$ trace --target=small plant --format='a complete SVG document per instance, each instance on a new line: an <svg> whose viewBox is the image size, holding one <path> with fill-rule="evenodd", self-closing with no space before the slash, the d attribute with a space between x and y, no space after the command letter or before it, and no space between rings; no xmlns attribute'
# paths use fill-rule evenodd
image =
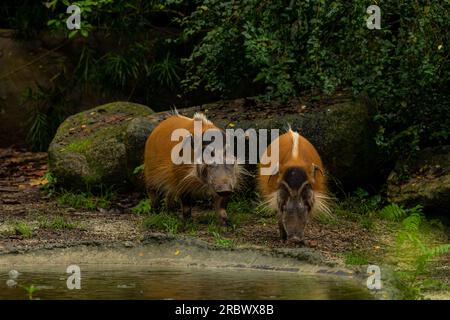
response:
<svg viewBox="0 0 450 320"><path fill-rule="evenodd" d="M29 300L33 300L33 294L37 292L39 289L32 284L33 285L27 286L19 286L26 291Z"/></svg>
<svg viewBox="0 0 450 320"><path fill-rule="evenodd" d="M51 220L51 221L45 218L40 220L39 223L39 227L44 229L63 230L70 230L78 228L77 224L70 221L69 221L63 217L58 217Z"/></svg>
<svg viewBox="0 0 450 320"><path fill-rule="evenodd" d="M42 176L43 182L40 187L40 189L47 192L51 195L54 193L57 182L57 178L49 171L46 171L43 177Z"/></svg>
<svg viewBox="0 0 450 320"><path fill-rule="evenodd" d="M234 243L233 240L225 238L222 236L217 232L212 232L212 234L214 238L214 243L219 246L224 247L229 247L233 246Z"/></svg>
<svg viewBox="0 0 450 320"><path fill-rule="evenodd" d="M142 174L144 171L144 164L143 164L139 166L138 166L133 170L133 174L136 175Z"/></svg>
<svg viewBox="0 0 450 320"><path fill-rule="evenodd" d="M246 222L251 216L252 211L253 213L254 206L250 200L243 198L234 199L228 204L228 208L227 208L229 219L231 226L235 229L241 224Z"/></svg>
<svg viewBox="0 0 450 320"><path fill-rule="evenodd" d="M396 256L402 258L406 259L407 266L396 272L397 285L402 291L405 299L419 299L423 297L422 291L426 287L422 278L425 274L429 273L428 267L430 263L439 256L450 252L450 244L444 244L429 246L426 242L421 232L422 228L427 222L420 206L408 209L406 209L395 204L390 204L381 210L380 215L386 219L396 221L401 221L401 228L397 234L396 245Z"/></svg>
<svg viewBox="0 0 450 320"><path fill-rule="evenodd" d="M349 251L344 254L345 262L348 265L364 265L368 264L368 259L366 255L362 252L354 251Z"/></svg>
<svg viewBox="0 0 450 320"><path fill-rule="evenodd" d="M387 220L394 221L400 221L406 217L408 213L408 211L396 204L390 204L386 206L379 212L380 217Z"/></svg>
<svg viewBox="0 0 450 320"><path fill-rule="evenodd" d="M151 204L150 199L142 199L132 210L133 213L139 215L144 215L151 214L152 212L152 208Z"/></svg>
<svg viewBox="0 0 450 320"><path fill-rule="evenodd" d="M95 195L89 191L85 192L78 193L74 193L69 191L63 191L59 197L58 202L61 205L67 205L77 209L96 210L97 208L108 209L111 205L111 200L115 195L111 188L105 188L101 187L98 195Z"/></svg>
<svg viewBox="0 0 450 320"><path fill-rule="evenodd" d="M181 68L178 66L176 58L170 56L169 52L164 58L156 62L151 66L149 71L149 75L156 77L156 78L161 86L166 86L172 88L178 83L180 79L179 72Z"/></svg>
<svg viewBox="0 0 450 320"><path fill-rule="evenodd" d="M61 205L67 205L74 208L81 209L94 210L97 208L95 200L93 196L86 193L82 193L76 194L71 192L65 191L59 196L58 203Z"/></svg>
<svg viewBox="0 0 450 320"><path fill-rule="evenodd" d="M23 222L15 222L13 225L14 234L22 236L22 237L27 239L32 237L33 235L33 231L32 229L27 223Z"/></svg>
<svg viewBox="0 0 450 320"><path fill-rule="evenodd" d="M161 213L159 214L151 215L145 219L143 223L145 228L151 229L152 228L164 231L171 234L177 234L181 227L182 223L181 219L173 215L165 213Z"/></svg>

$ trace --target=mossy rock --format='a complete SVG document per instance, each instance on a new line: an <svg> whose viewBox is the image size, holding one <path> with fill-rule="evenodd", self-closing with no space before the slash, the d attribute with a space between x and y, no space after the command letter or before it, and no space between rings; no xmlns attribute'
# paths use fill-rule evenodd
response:
<svg viewBox="0 0 450 320"><path fill-rule="evenodd" d="M421 204L425 211L434 214L442 215L450 217L450 146L439 146L422 150L415 155L406 160L399 160L388 179L388 187L387 191L389 200L396 203L409 207Z"/></svg>
<svg viewBox="0 0 450 320"><path fill-rule="evenodd" d="M74 115L66 119L60 126L49 148L49 167L60 183L67 187L78 187L106 185L114 185L118 186L126 184L134 179L133 170L143 162L143 151L146 138L156 124L145 117L154 113L151 109L143 105L126 102L114 102L91 109Z"/></svg>
<svg viewBox="0 0 450 320"><path fill-rule="evenodd" d="M264 129L278 128L283 133L289 125L300 132L315 145L325 163L331 186L347 189L369 185L379 173L379 155L374 142L375 131L372 124L368 106L361 101L338 95L332 98L314 97L306 99L293 99L286 103L276 101L266 102L258 98L249 98L218 102L179 110L180 113L191 117L196 111L201 111L220 128ZM118 102L92 109L68 118L60 127L49 149L50 170L66 185L103 184L118 184L131 183L142 188L142 182L132 171L142 163L145 141L153 128L162 120L167 117L167 112L154 113L146 107L134 104Z"/></svg>
<svg viewBox="0 0 450 320"><path fill-rule="evenodd" d="M357 187L368 187L373 185L374 180L379 180L381 162L380 155L375 143L375 130L368 105L364 101L352 99L344 95L337 95L331 98L325 98L321 96L298 99L293 99L285 103L277 101L266 102L258 98L247 98L213 103L195 107L179 110L180 113L191 117L195 112L200 111L206 114L208 118L221 128L264 129L278 128L282 134L289 126L298 131L315 145L325 164L330 186L340 190L351 190ZM156 113L149 117L158 121L165 117L165 113Z"/></svg>

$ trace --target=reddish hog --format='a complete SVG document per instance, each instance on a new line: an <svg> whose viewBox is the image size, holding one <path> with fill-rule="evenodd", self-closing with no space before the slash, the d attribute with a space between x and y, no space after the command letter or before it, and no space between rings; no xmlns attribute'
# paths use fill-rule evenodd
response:
<svg viewBox="0 0 450 320"><path fill-rule="evenodd" d="M206 195L215 198L215 207L221 223L226 225L227 219L226 207L231 193L236 190L240 182L241 170L237 164L205 163L198 163L194 161L194 121L201 124L201 135L203 136L207 130L219 133L223 136L223 131L218 128L201 113L196 113L192 119L176 113L163 121L153 130L146 142L144 160L144 171L146 187L153 206L157 209L162 195L165 195L170 202L176 199L181 200L183 217L188 219L191 215L192 203L193 198ZM176 146L185 143L191 150L191 163L185 163L177 164L173 162L172 151ZM178 129L185 129L186 135L181 140L173 141L172 133ZM225 138L222 148L213 151L213 153L225 153ZM202 152L206 148L202 142Z"/></svg>
<svg viewBox="0 0 450 320"><path fill-rule="evenodd" d="M280 235L282 239L298 243L304 243L304 229L310 217L315 214L321 212L329 213L329 208L327 204L326 187L323 165L320 157L313 145L306 139L296 132L290 130L278 138L279 153L278 162L271 174L262 175L262 169L269 166L261 164L258 177L258 186L261 194L269 207L277 212ZM270 154L274 141L265 151L261 159L267 159L267 155Z"/></svg>

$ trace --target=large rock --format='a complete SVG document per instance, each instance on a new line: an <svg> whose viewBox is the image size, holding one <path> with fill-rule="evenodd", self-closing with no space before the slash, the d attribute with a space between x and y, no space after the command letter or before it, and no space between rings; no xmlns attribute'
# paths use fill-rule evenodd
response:
<svg viewBox="0 0 450 320"><path fill-rule="evenodd" d="M439 146L441 147L428 148L421 151L415 156L406 161L399 161L388 179L388 196L391 201L407 206L423 205L425 210L432 213L449 215L450 205L450 146Z"/></svg>
<svg viewBox="0 0 450 320"><path fill-rule="evenodd" d="M224 128L255 128L280 129L280 133L284 133L288 125L297 130L314 144L324 161L331 185L350 190L358 186L367 187L380 178L381 161L374 141L375 131L367 104L361 101L338 95L332 98L312 97L292 100L287 103L283 103L275 101L265 102L257 98L249 98L225 101L180 110L180 113L191 116L197 111L202 111L218 126ZM161 114L157 113L149 118L161 118Z"/></svg>
<svg viewBox="0 0 450 320"><path fill-rule="evenodd" d="M298 130L316 146L323 159L330 178L330 185L339 185L349 189L370 184L375 176L379 175L377 164L378 155L374 143L374 133L368 108L363 102L337 96L332 99L315 98L291 100L287 103L273 102L264 102L257 98L249 98L218 102L179 110L181 114L191 116L198 111L202 111L221 128L240 128L244 129L277 128L284 132L288 125ZM167 116L167 112L152 113L142 106L131 108L132 104L117 103L90 110L71 117L63 123L50 147L49 154L51 169L60 181L101 184L121 183L133 177L130 173L136 166L142 163L145 139L154 127Z"/></svg>
<svg viewBox="0 0 450 320"><path fill-rule="evenodd" d="M80 187L87 185L122 185L134 179L133 170L143 162L143 148L146 139L156 123L144 118L154 112L149 108L142 105L126 102L114 102L71 116L62 123L49 147L49 163L50 169L60 183L67 186Z"/></svg>

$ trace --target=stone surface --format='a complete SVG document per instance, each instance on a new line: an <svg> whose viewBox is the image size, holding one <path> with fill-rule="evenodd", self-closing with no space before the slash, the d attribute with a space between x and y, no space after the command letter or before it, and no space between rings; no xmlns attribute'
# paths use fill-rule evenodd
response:
<svg viewBox="0 0 450 320"><path fill-rule="evenodd" d="M368 108L363 102L337 96L332 99L319 98L306 100L295 99L285 103L273 101L265 102L257 98L249 98L218 102L179 110L180 114L191 116L197 111L201 111L218 126L225 129L232 128L279 129L282 134L289 125L310 140L317 148L324 161L330 184L348 189L369 184L378 173L377 167L379 158L373 137L374 133ZM120 183L130 181L135 185L139 183L129 171L142 163L145 141L152 129L167 116L167 112L152 113L142 106L135 110L128 109L119 110L113 109L113 104L87 111L71 117L62 124L49 150L50 167L61 181L72 183L79 182L101 184ZM91 112L98 113L101 109L105 109L99 118L91 116ZM125 110L130 114L123 114Z"/></svg>
<svg viewBox="0 0 450 320"><path fill-rule="evenodd" d="M431 213L449 215L450 201L450 146L441 146L422 150L416 156L411 158L406 161L401 160L397 163L395 168L388 178L388 194L389 200L409 207L417 205L424 205L424 210Z"/></svg>
<svg viewBox="0 0 450 320"><path fill-rule="evenodd" d="M154 122L144 118L153 113L151 109L142 105L126 102L114 102L79 113L68 118L61 124L49 148L49 167L60 183L66 186L83 187L87 184L92 185L122 185L133 179L133 170L143 162L143 146L148 135L154 127Z"/></svg>

